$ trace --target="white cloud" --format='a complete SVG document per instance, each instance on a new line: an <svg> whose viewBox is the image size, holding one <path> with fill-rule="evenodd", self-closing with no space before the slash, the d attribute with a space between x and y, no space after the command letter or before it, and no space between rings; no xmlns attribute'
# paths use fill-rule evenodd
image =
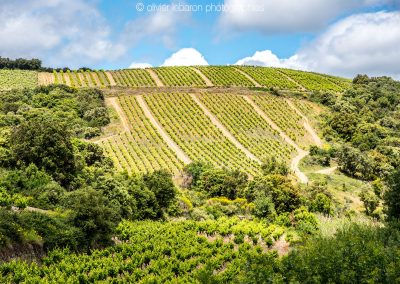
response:
<svg viewBox="0 0 400 284"><path fill-rule="evenodd" d="M203 65L208 65L208 63L200 52L193 48L183 48L178 51L165 60L162 66L184 66Z"/></svg>
<svg viewBox="0 0 400 284"><path fill-rule="evenodd" d="M138 68L142 69L147 68L151 68L152 66L151 64L147 63L132 62L129 67L130 68Z"/></svg>
<svg viewBox="0 0 400 284"><path fill-rule="evenodd" d="M0 6L0 52L3 56L14 57L33 57L46 58L44 64L76 67L97 62L106 58L114 59L125 53L126 49L122 44L114 43L110 40L110 31L109 27L95 6L94 1L74 0L67 1L57 0L52 1L40 0L25 1L21 0L3 0Z"/></svg>
<svg viewBox="0 0 400 284"><path fill-rule="evenodd" d="M256 51L254 55L249 57L246 57L237 61L234 65L250 65L263 66L276 67L280 67L284 66L284 61L280 59L274 54L269 50L266 50L262 51Z"/></svg>
<svg viewBox="0 0 400 284"><path fill-rule="evenodd" d="M239 60L236 64L251 64L265 66L280 66L299 69L315 71L344 76L351 77L359 73L365 73L372 76L388 75L396 78L400 78L400 12L377 12L354 15L348 17L334 24L325 32L314 41L310 43L300 50L294 55L287 59L280 59L270 51L257 52L254 56Z"/></svg>
<svg viewBox="0 0 400 284"><path fill-rule="evenodd" d="M225 29L240 31L256 30L265 33L302 32L312 32L317 31L325 27L333 20L339 16L344 14L364 7L377 6L394 1L392 0L303 0L299 1L289 0L249 0L245 1L241 0L224 0L225 10L222 14L220 20L220 25Z"/></svg>

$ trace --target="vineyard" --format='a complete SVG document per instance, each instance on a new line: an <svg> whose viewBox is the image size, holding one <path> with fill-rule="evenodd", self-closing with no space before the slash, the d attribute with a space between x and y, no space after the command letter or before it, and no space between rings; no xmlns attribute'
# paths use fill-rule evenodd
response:
<svg viewBox="0 0 400 284"><path fill-rule="evenodd" d="M202 161L209 162L216 166L232 169L241 169L253 175L258 172L258 166L257 162L251 160L240 150L233 145L210 120L195 102L188 94L158 94L145 96L145 99L152 112L169 135L189 157L192 161Z"/></svg>
<svg viewBox="0 0 400 284"><path fill-rule="evenodd" d="M329 77L322 75L314 73L295 70L281 68L277 70L279 70L291 78L305 88L310 91L322 91L320 90L333 91L338 92L343 91L343 81L336 82L335 77Z"/></svg>
<svg viewBox="0 0 400 284"><path fill-rule="evenodd" d="M254 84L246 76L235 70L235 67L227 66L197 66L196 68L202 72L213 84L214 86L239 87L254 87Z"/></svg>
<svg viewBox="0 0 400 284"><path fill-rule="evenodd" d="M37 86L38 84L38 73L34 71L14 70L0 70L0 90L18 89L27 88L33 88Z"/></svg>
<svg viewBox="0 0 400 284"><path fill-rule="evenodd" d="M250 97L260 108L264 112L276 123L278 127L284 131L289 137L299 145L304 146L304 148L307 148L309 142L306 136L306 131L303 126L303 122L302 117L293 110L288 104L284 98L277 97L266 93L261 95L254 95Z"/></svg>
<svg viewBox="0 0 400 284"><path fill-rule="evenodd" d="M119 98L119 102L123 109L129 121L131 127L131 131L120 134L101 141L100 144L103 148L108 156L113 160L118 170L125 170L129 173L145 173L160 169L166 169L173 173L177 173L182 168L183 164L167 146L155 129L144 115L142 110L134 97L124 96Z"/></svg>
<svg viewBox="0 0 400 284"><path fill-rule="evenodd" d="M259 67L245 66L237 66L237 68L248 74L250 76L258 83L262 86L270 88L272 87L280 89L291 90L295 90L299 89L299 86L280 73L277 69L273 68Z"/></svg>
<svg viewBox="0 0 400 284"><path fill-rule="evenodd" d="M114 79L117 85L117 86L132 87L153 87L157 85L155 83L149 74L145 69L124 69L126 70L110 71L110 73Z"/></svg>
<svg viewBox="0 0 400 284"><path fill-rule="evenodd" d="M152 87L157 87L156 79L150 75L150 71L154 72L164 87L206 87L208 82L209 86L224 87L254 87L256 82L262 87L293 91L318 91L323 90L339 92L347 88L351 85L351 81L343 78L322 74L280 68L276 68L245 66L204 66L188 67L183 66L179 67L160 67L148 69L129 69L105 71L101 70L95 71L74 70L58 71L53 70L53 73L15 70L2 70L0 74L0 89L4 89L21 88L25 87L32 88L38 85L63 84L76 88L85 88L90 87L103 88L107 88L115 86L131 88Z"/></svg>
<svg viewBox="0 0 400 284"><path fill-rule="evenodd" d="M171 86L175 87L179 86L200 87L204 87L205 83L199 75L190 67L160 67L158 68L154 68L153 70L161 80L165 86Z"/></svg>
<svg viewBox="0 0 400 284"><path fill-rule="evenodd" d="M255 112L251 105L246 102L243 97L237 95L227 94L204 94L199 96L199 99L205 104L239 141L243 145L261 160L271 156L278 157L285 161L289 160L294 149L283 141L277 132L271 128L267 122ZM274 113L279 109L279 106L271 111ZM274 119L280 115L277 113ZM263 101L268 101L269 98Z"/></svg>
<svg viewBox="0 0 400 284"><path fill-rule="evenodd" d="M110 81L108 77L105 72L101 71L72 71L68 70L65 72L61 71L59 72L53 71L54 79L53 84L63 84L67 85L71 87L79 88L92 87L100 87L98 88L110 86Z"/></svg>
<svg viewBox="0 0 400 284"><path fill-rule="evenodd" d="M266 223L245 220L241 221L237 218L222 218L214 221L210 220L197 222L193 221L165 222L140 221L136 222L123 222L117 227L118 237L123 242L113 247L109 247L103 250L93 250L90 255L71 253L67 250L56 250L43 259L42 264L15 261L0 265L0 282L15 283L19 282L28 283L44 282L53 283L92 283L107 282L113 280L119 283L191 283L198 282L203 273L213 273L218 280L224 283L232 282L237 273L238 267L246 261L246 255L260 255L265 254L266 249L285 232L284 228Z"/></svg>

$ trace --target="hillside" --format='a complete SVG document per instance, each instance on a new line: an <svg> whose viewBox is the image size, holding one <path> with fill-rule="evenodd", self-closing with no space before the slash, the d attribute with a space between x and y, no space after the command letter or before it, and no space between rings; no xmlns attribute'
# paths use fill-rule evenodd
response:
<svg viewBox="0 0 400 284"><path fill-rule="evenodd" d="M69 282L218 283L259 283L269 278L277 282L304 282L312 275L318 274L322 283L328 282L336 276L326 276L324 262L350 275L356 268L359 276L369 280L372 269L380 269L377 281L397 279L398 270L385 267L398 267L398 230L383 223L397 216L396 190L400 164L399 127L400 83L386 77L376 78L357 76L353 81L328 75L286 69L243 66L197 66L193 67L168 67L106 71L78 71L42 72L27 70L0 70L0 273L0 282ZM350 251L368 263L361 267L346 255Z"/></svg>
<svg viewBox="0 0 400 284"><path fill-rule="evenodd" d="M194 67L166 67L139 69L131 69L103 71L73 71L69 70L50 73L49 72L21 71L15 70L9 71L3 70L0 77L0 90L15 88L31 87L39 85L62 84L77 88L86 87L96 87L100 88L119 87L139 88L144 87L261 87L295 91L307 91L326 90L338 92L342 91L350 85L350 81L342 78L321 74L286 69L259 67L227 66L196 66ZM21 72L26 74L26 79L21 80ZM14 86L9 83L14 81L20 84Z"/></svg>

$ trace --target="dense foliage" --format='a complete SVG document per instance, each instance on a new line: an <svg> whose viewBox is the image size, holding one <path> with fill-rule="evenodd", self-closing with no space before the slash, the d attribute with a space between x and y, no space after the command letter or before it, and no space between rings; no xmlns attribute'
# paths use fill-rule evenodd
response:
<svg viewBox="0 0 400 284"><path fill-rule="evenodd" d="M345 144L337 150L337 155L340 169L347 174L354 177L366 180L373 180L379 178L385 178L394 168L400 168L400 83L386 77L376 78L370 78L360 75L354 79L352 87L345 92L342 96L336 99L321 99L332 108L332 113L327 117L326 124L327 126L325 131L328 139L337 140ZM328 97L325 93L317 97Z"/></svg>
<svg viewBox="0 0 400 284"><path fill-rule="evenodd" d="M31 70L39 70L42 68L41 64L42 64L41 60L37 59L29 59L19 58L14 60L9 58L0 57L0 69L10 69Z"/></svg>
<svg viewBox="0 0 400 284"><path fill-rule="evenodd" d="M400 278L399 270L400 262L400 235L398 230L393 228L386 228L370 227L359 225L354 225L342 229L334 236L313 238L281 260L276 259L266 256L251 255L248 259L247 263L243 266L244 274L237 277L236 281L240 283L398 283Z"/></svg>

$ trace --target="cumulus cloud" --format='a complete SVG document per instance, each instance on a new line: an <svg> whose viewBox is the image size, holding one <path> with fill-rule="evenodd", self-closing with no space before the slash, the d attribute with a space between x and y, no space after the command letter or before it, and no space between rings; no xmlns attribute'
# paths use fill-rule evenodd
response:
<svg viewBox="0 0 400 284"><path fill-rule="evenodd" d="M256 51L254 55L252 56L246 57L237 61L234 65L251 65L260 66L277 67L281 67L285 65L285 60L283 60L279 59L277 55L276 55L270 50L266 50L262 51Z"/></svg>
<svg viewBox="0 0 400 284"><path fill-rule="evenodd" d="M367 13L350 16L334 24L325 32L314 41L310 43L300 50L294 55L287 59L280 59L270 51L256 52L252 57L248 57L238 61L237 64L286 67L334 74L348 77L352 77L356 74L361 73L366 73L373 76L389 75L400 79L400 50L399 46L400 38L400 12L378 12L376 13Z"/></svg>
<svg viewBox="0 0 400 284"><path fill-rule="evenodd" d="M203 65L208 65L208 63L200 52L193 48L183 48L178 51L165 60L162 66L184 66Z"/></svg>
<svg viewBox="0 0 400 284"><path fill-rule="evenodd" d="M3 0L0 6L0 52L3 56L14 57L34 57L47 58L44 63L58 66L65 65L75 67L96 62L105 58L117 58L125 52L125 48L122 44L114 43L109 39L110 29L92 1L75 0L65 1L57 0L53 1L37 0L26 1L20 0Z"/></svg>
<svg viewBox="0 0 400 284"><path fill-rule="evenodd" d="M256 30L265 33L302 32L312 32L317 31L325 27L333 20L339 16L344 14L364 7L377 6L391 2L392 0L306 0L299 1L287 0L273 1L275 0L249 0L245 1L239 0L224 0L225 10L221 15L220 24L224 29L228 29L240 31Z"/></svg>
<svg viewBox="0 0 400 284"><path fill-rule="evenodd" d="M400 77L400 12L378 12L376 13L368 13L351 16L335 24L313 42L298 52L296 58L292 58L292 62L303 66L307 69L352 76L356 73L367 73L371 75L391 75L396 77Z"/></svg>
<svg viewBox="0 0 400 284"><path fill-rule="evenodd" d="M129 67L130 68L138 68L142 69L147 68L151 68L152 66L151 64L147 63L132 62Z"/></svg>

